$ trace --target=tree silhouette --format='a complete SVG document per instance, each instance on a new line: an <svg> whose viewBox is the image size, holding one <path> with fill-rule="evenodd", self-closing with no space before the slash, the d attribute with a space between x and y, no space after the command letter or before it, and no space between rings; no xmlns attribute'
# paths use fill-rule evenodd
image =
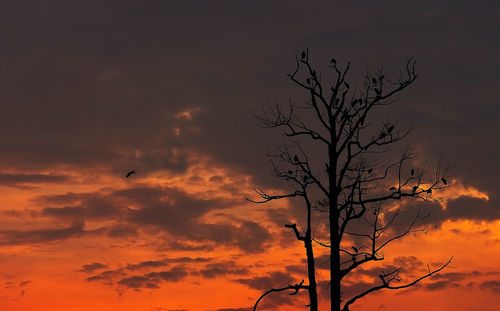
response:
<svg viewBox="0 0 500 311"><path fill-rule="evenodd" d="M369 262L384 260L382 250L392 242L412 233L425 230L421 223L425 215L420 211L410 218L403 228L396 225L400 210L397 204L406 199L433 200L432 191L446 186L447 168L443 168L440 160L432 172L428 167L414 167L415 151L407 149L394 156L395 144L406 138L412 129L402 129L395 123L376 121L374 114L377 108L393 103L397 95L416 80L415 61L410 58L394 81L386 78L382 69L366 73L362 87L352 88L346 79L351 65L340 66L334 58L328 64L333 83L327 85L309 61L309 50L304 50L296 60L296 69L287 77L306 93L307 98L300 105L290 101L287 105L277 104L262 111L257 117L260 127L284 129L284 144L267 153L272 163L274 175L286 181L292 188L290 192L279 194L271 194L260 188L254 188L260 199L250 201L258 204L286 198L301 198L306 209L305 226L301 231L295 223L284 226L293 231L296 238L304 244L306 251L308 285L303 281L293 285L268 290L255 302L254 311L265 296L273 292L290 290L292 295L304 289L309 293L309 310L318 311L318 294L313 243L330 249L330 302L332 311L347 311L354 302L370 293L383 289L399 289L409 287L447 267L451 258L443 265L433 270L428 267L427 273L402 285L400 274L402 267L379 273L380 283L351 297L343 297L342 292L342 282L355 269ZM313 236L312 212L328 214L327 234L329 241L323 242Z"/></svg>

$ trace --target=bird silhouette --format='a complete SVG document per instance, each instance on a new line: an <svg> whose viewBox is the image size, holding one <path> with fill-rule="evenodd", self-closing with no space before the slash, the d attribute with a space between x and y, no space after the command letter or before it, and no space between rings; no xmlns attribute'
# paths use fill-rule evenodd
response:
<svg viewBox="0 0 500 311"><path fill-rule="evenodd" d="M447 181L443 176L442 181L444 185L447 185Z"/></svg>
<svg viewBox="0 0 500 311"><path fill-rule="evenodd" d="M130 171L126 174L126 178L129 178L131 175L136 174L137 174L136 171L137 170L132 170Z"/></svg>
<svg viewBox="0 0 500 311"><path fill-rule="evenodd" d="M391 133L394 128L393 124L392 126L391 124L388 128L388 133Z"/></svg>
<svg viewBox="0 0 500 311"><path fill-rule="evenodd" d="M410 173L413 177L414 173L414 169L411 169Z"/></svg>
<svg viewBox="0 0 500 311"><path fill-rule="evenodd" d="M304 51L302 51L301 56L301 57L303 60L306 56L306 52Z"/></svg>

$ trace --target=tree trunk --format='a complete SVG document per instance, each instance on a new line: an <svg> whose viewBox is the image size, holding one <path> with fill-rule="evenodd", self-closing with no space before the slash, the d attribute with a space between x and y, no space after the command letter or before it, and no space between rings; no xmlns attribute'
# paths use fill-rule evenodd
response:
<svg viewBox="0 0 500 311"><path fill-rule="evenodd" d="M329 219L330 241L330 295L331 311L340 311L341 296L340 277L340 256L339 249L340 245L339 236L339 217L337 205L338 205L338 191L336 183L337 181L336 175L337 167L336 144L331 144L329 148L329 165L330 165L328 174L329 176ZM335 131L332 127L332 142L335 142Z"/></svg>
<svg viewBox="0 0 500 311"><path fill-rule="evenodd" d="M314 255L313 254L311 235L309 230L306 235L305 245L307 258L308 272L309 291L310 305L310 311L318 311L318 304L317 287L315 275Z"/></svg>

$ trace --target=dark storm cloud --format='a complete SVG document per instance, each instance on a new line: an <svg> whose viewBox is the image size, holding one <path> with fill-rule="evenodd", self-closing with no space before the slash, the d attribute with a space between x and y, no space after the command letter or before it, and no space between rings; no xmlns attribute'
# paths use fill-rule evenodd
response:
<svg viewBox="0 0 500 311"><path fill-rule="evenodd" d="M471 1L353 2L308 3L306 12L303 1L251 2L220 1L212 2L125 1L115 2L90 0L78 2L56 1L51 5L37 1L1 3L0 34L2 41L0 80L0 136L0 166L20 170L46 171L63 166L84 170L96 167L121 177L128 168L137 168L146 175L162 168L176 175L196 164L196 155L212 157L212 163L252 175L254 184L270 187L281 184L270 177L271 168L262 151L280 141L282 132L256 128L251 114L264 104L294 98L300 101L304 97L285 76L295 65L294 54L309 47L314 64L323 65L330 57L353 62L351 86L356 86L361 73L380 64L393 73L407 56L415 56L420 76L414 86L402 94L401 100L383 111L402 124L413 124L416 129L405 144L417 146L422 158L430 161L442 155L455 167L455 176L465 183L488 192L492 201L461 198L450 202L445 212L437 204L426 207L432 212L427 222L437 224L446 219L498 219L498 187L500 143L493 135L499 132L500 41L491 37L500 26L499 3L491 1L479 4ZM247 253L262 251L271 234L258 222L217 223L205 224L200 219L210 211L231 206L229 201L192 198L178 190L153 188L101 194L54 196L43 205L42 215L75 224L62 229L0 232L0 240L11 244L47 242L83 234L83 219L113 219L123 225L102 232L112 237L132 235L144 228L159 229L186 243L170 243L173 249L203 249L222 245L236 247ZM119 282L123 287L132 289L157 288L176 278L183 280L182 270L128 275L123 268L88 277L87 281ZM239 279L239 283L261 291L296 283L286 272L276 272L264 277ZM294 219L303 219L303 210L291 208L292 214L276 213L270 216L280 226ZM289 303L293 298L283 293L270 296L268 301L274 307ZM191 121L176 119L178 111L200 107ZM498 292L498 281L481 282L481 288ZM458 282L447 278L431 284L435 289ZM321 291L328 292L328 282L320 282ZM416 210L409 206L409 214L402 214L411 218ZM289 242L295 238L283 229ZM209 182L221 182L216 177Z"/></svg>
<svg viewBox="0 0 500 311"><path fill-rule="evenodd" d="M352 61L354 81L367 68L383 63L390 72L409 55L418 59L419 80L388 111L403 124L414 124L416 130L407 142L419 146L423 157L433 159L443 154L466 183L496 194L495 178L498 174L499 143L490 135L500 131L498 117L500 99L497 93L500 43L490 38L491 30L499 28L498 3L473 5L465 1L424 2L348 3L314 3L309 8L316 14L304 14L302 1L252 2L171 3L156 1L146 4L129 1L117 3L90 1L73 4L58 0L56 5L5 3L0 11L0 34L4 41L0 79L3 112L0 118L0 145L4 153L0 161L3 167L45 169L64 164L80 167L100 166L121 175L126 167L136 167L148 173L160 168L180 173L193 164L190 153L211 155L216 163L251 173L258 184L269 185L276 181L269 178L270 168L262 153L266 146L273 146L280 138L280 133L254 128L251 114L264 104L280 98L303 98L285 75L294 68L294 54L308 46L315 64L325 63L332 55L341 61ZM191 121L175 117L181 110L199 108ZM175 133L176 126L182 132L178 138Z"/></svg>

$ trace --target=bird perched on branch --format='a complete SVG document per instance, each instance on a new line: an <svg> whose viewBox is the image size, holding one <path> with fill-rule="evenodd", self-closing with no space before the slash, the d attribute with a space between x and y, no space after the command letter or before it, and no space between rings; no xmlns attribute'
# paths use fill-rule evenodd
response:
<svg viewBox="0 0 500 311"><path fill-rule="evenodd" d="M132 170L130 171L126 174L126 178L129 178L131 175L136 174L137 174L136 171L137 170Z"/></svg>

